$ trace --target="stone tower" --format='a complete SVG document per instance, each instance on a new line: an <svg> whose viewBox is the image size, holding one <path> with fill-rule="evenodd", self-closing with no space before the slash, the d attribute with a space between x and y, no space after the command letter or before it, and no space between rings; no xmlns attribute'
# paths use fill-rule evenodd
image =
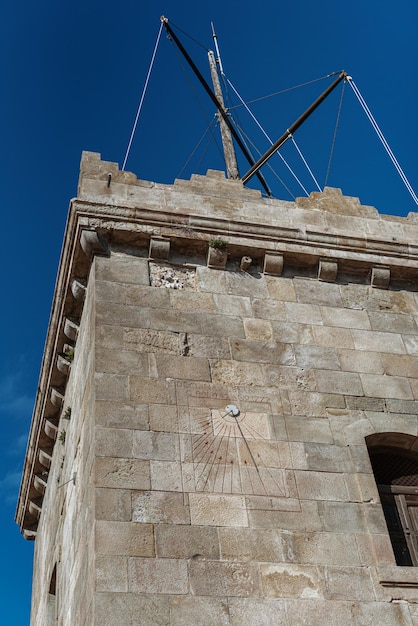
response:
<svg viewBox="0 0 418 626"><path fill-rule="evenodd" d="M26 539L36 538L31 626L192 626L407 625L418 624L418 508L418 346L417 331L418 217L388 218L331 188L294 203L268 199L215 171L167 186L141 181L92 153L83 153L78 197L71 203L18 505L17 520Z"/></svg>

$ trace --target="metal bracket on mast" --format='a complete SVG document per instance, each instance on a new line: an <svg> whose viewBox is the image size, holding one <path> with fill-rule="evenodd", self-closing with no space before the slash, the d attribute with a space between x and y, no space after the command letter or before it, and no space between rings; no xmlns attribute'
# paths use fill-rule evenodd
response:
<svg viewBox="0 0 418 626"><path fill-rule="evenodd" d="M225 123L244 155L250 165L253 167L255 164L254 160L249 153L246 147L231 122L224 108L212 91L204 78L178 38L171 28L166 17L162 16L161 20L168 34L175 43L194 72L219 112L220 116ZM257 171L256 174L267 195L272 196L271 191L268 186L261 173Z"/></svg>
<svg viewBox="0 0 418 626"><path fill-rule="evenodd" d="M244 184L248 182L252 176L259 174L259 170L279 149L293 134L314 111L326 98L335 88L340 82L348 77L344 70L340 72L338 77L314 102L282 135L250 169L241 179Z"/></svg>

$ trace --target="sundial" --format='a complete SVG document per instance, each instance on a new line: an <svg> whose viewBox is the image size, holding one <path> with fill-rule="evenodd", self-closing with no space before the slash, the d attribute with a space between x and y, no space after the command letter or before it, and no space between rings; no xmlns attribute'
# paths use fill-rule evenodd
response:
<svg viewBox="0 0 418 626"><path fill-rule="evenodd" d="M190 434L191 457L193 470L195 492L242 494L286 497L286 492L283 471L277 442L271 438L268 414L242 411L234 404L228 404L224 410L212 409L208 417L201 422L201 432Z"/></svg>

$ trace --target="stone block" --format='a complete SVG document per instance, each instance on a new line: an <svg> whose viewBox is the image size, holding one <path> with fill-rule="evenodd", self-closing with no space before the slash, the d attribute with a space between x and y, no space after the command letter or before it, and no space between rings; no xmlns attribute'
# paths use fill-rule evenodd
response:
<svg viewBox="0 0 418 626"><path fill-rule="evenodd" d="M284 542L279 532L275 530L267 530L242 528L238 529L232 528L219 528L219 539L221 555L222 560L229 561L241 561L280 562L284 560Z"/></svg>
<svg viewBox="0 0 418 626"><path fill-rule="evenodd" d="M390 283L391 275L390 268L377 267L373 267L371 273L371 286L377 288L388 288Z"/></svg>
<svg viewBox="0 0 418 626"><path fill-rule="evenodd" d="M386 355L382 355L376 352L349 350L344 349L342 350L337 350L338 357L342 370L346 371L362 373L379 374L384 374L384 368L382 358ZM390 355L389 359L392 358L396 355Z"/></svg>
<svg viewBox="0 0 418 626"><path fill-rule="evenodd" d="M133 454L133 433L134 431L126 429L120 429L96 427L95 432L95 454L99 457L118 457L130 459Z"/></svg>
<svg viewBox="0 0 418 626"><path fill-rule="evenodd" d="M294 348L297 366L303 368L314 368L323 369L340 370L340 365L336 352L334 348L329 348L311 345L295 345Z"/></svg>
<svg viewBox="0 0 418 626"><path fill-rule="evenodd" d="M211 379L208 360L190 356L177 356L156 354L155 359L158 377L202 381L210 382Z"/></svg>
<svg viewBox="0 0 418 626"><path fill-rule="evenodd" d="M179 525L171 525L157 524L155 527L155 537L156 553L157 557L180 559L207 559L216 560L220 558L220 553L217 529L213 527L201 526Z"/></svg>
<svg viewBox="0 0 418 626"><path fill-rule="evenodd" d="M285 557L284 561L297 564L324 565L334 565L355 566L360 565L359 554L356 548L354 536L347 534L333 534L325 532L294 532L290 532L281 533Z"/></svg>
<svg viewBox="0 0 418 626"><path fill-rule="evenodd" d="M216 311L213 295L209 293L195 292L187 290L169 290L169 308L176 310L194 311L201 313L208 313L221 312L223 311ZM230 315L237 315L238 313L231 312ZM225 315L229 313L223 312Z"/></svg>
<svg viewBox="0 0 418 626"><path fill-rule="evenodd" d="M346 502L319 501L318 504L318 509L321 519L324 531L328 532L343 533L367 533L368 529L365 517L365 509L366 505Z"/></svg>
<svg viewBox="0 0 418 626"><path fill-rule="evenodd" d="M345 309L336 307L325 307L321 307L321 311L323 322L325 326L333 326L354 329L361 329L370 330L370 322L366 311Z"/></svg>
<svg viewBox="0 0 418 626"><path fill-rule="evenodd" d="M96 302L96 324L100 326L104 325L113 326L122 326L132 328L148 328L150 325L150 320L153 315L148 308L141 308L138 306L129 306L124 304L104 302Z"/></svg>
<svg viewBox="0 0 418 626"><path fill-rule="evenodd" d="M101 373L95 373L95 387L97 400L125 401L129 399L128 397L129 389L128 376L115 374Z"/></svg>
<svg viewBox="0 0 418 626"><path fill-rule="evenodd" d="M267 299L268 300L254 298L252 301L252 309L255 319L261 319L270 320L287 321L287 310L284 303L276 301L277 300ZM246 317L250 317L250 315L246 315Z"/></svg>
<svg viewBox="0 0 418 626"><path fill-rule="evenodd" d="M313 333L313 326L309 325L289 322L282 322L273 320L272 322L273 336L274 340L280 343L311 344L315 343Z"/></svg>
<svg viewBox="0 0 418 626"><path fill-rule="evenodd" d="M137 624L139 615L141 626L167 626L170 621L170 610L168 598L154 595L142 595L131 593L111 593L107 591L102 593L95 592L95 615L94 626L116 626Z"/></svg>
<svg viewBox="0 0 418 626"><path fill-rule="evenodd" d="M354 345L350 328L346 328L323 326L313 326L312 329L315 343L319 346L339 348L354 349Z"/></svg>
<svg viewBox="0 0 418 626"><path fill-rule="evenodd" d="M95 486L118 490L123 489L134 489L138 490L150 488L150 466L149 461L133 459L108 457L95 459Z"/></svg>
<svg viewBox="0 0 418 626"><path fill-rule="evenodd" d="M322 325L323 323L320 307L317 305L313 305L300 303L286 302L287 317L288 321L314 325Z"/></svg>
<svg viewBox="0 0 418 626"><path fill-rule="evenodd" d="M244 319L244 328L246 339L258 341L257 340L270 342L273 341L273 332L271 324L268 320L260 319L253 319Z"/></svg>
<svg viewBox="0 0 418 626"><path fill-rule="evenodd" d="M342 372L317 369L315 373L318 391L326 393L342 394L355 395L360 396L364 395L360 375L353 372Z"/></svg>
<svg viewBox="0 0 418 626"><path fill-rule="evenodd" d="M191 522L196 525L212 526L246 527L248 524L247 513L244 496L234 495L207 495L198 493L192 494L189 495Z"/></svg>
<svg viewBox="0 0 418 626"><path fill-rule="evenodd" d="M178 437L172 433L168 433L148 431L133 431L133 458L166 461L175 461L179 460L179 448Z"/></svg>
<svg viewBox="0 0 418 626"><path fill-rule="evenodd" d="M316 567L290 564L260 564L260 575L263 595L268 597L289 598L323 598L322 582Z"/></svg>
<svg viewBox="0 0 418 626"><path fill-rule="evenodd" d="M293 416L285 418L286 425L289 441L295 441L332 444L334 440L328 420L325 418L314 418Z"/></svg>
<svg viewBox="0 0 418 626"><path fill-rule="evenodd" d="M255 597L260 596L260 584L258 568L256 564L248 563L234 563L211 561L191 560L189 565L190 587L192 594L200 596L224 596Z"/></svg>
<svg viewBox="0 0 418 626"><path fill-rule="evenodd" d="M148 407L146 404L140 404L124 402L114 402L109 399L104 401L96 401L95 407L96 409L96 424L107 428L111 428L149 430Z"/></svg>
<svg viewBox="0 0 418 626"><path fill-rule="evenodd" d="M273 342L233 339L231 342L232 355L235 360L240 361L244 361L247 363L270 363L286 365L295 365L295 359L292 347L288 344L282 344Z"/></svg>
<svg viewBox="0 0 418 626"><path fill-rule="evenodd" d="M343 475L324 471L319 472L309 471L303 471L297 470L295 474L298 491L301 499L307 500L311 499L319 501L325 500L340 501L348 501L348 494Z"/></svg>
<svg viewBox="0 0 418 626"><path fill-rule="evenodd" d="M284 601L274 598L240 598L234 597L228 599L229 608L230 622L231 626L287 626L288 624Z"/></svg>
<svg viewBox="0 0 418 626"><path fill-rule="evenodd" d="M181 466L180 462L170 461L150 461L151 476L151 490L172 491L183 491L183 484Z"/></svg>
<svg viewBox="0 0 418 626"><path fill-rule="evenodd" d="M327 417L329 408L341 409L345 408L344 397L335 393L321 393L289 390L288 394L291 410L293 415L297 415L311 417ZM326 374L332 375L330 371L324 371L323 375L324 379ZM332 384L328 386L332 389Z"/></svg>
<svg viewBox="0 0 418 626"><path fill-rule="evenodd" d="M194 596L170 596L170 626L183 626L188 625L211 626L231 626L229 606L232 600L224 597Z"/></svg>
<svg viewBox="0 0 418 626"><path fill-rule="evenodd" d="M187 562L179 559L166 559L128 558L128 579L129 591L135 593L148 594L170 594L175 595L188 593L189 589L188 580Z"/></svg>
<svg viewBox="0 0 418 626"><path fill-rule="evenodd" d="M132 521L137 522L155 524L190 524L190 511L187 498L184 494L172 492L158 492L147 491L143 492L137 492L132 494Z"/></svg>
<svg viewBox="0 0 418 626"><path fill-rule="evenodd" d="M96 572L96 592L128 592L128 572L127 557L117 556L112 556L97 556L95 560Z"/></svg>
<svg viewBox="0 0 418 626"><path fill-rule="evenodd" d="M95 353L95 367L97 372L109 374L128 375L133 372L137 375L146 377L149 375L147 354L138 354L138 352L119 349L109 349L98 347Z"/></svg>
<svg viewBox="0 0 418 626"><path fill-rule="evenodd" d="M400 399L411 400L414 398L408 378L391 376L382 376L370 374L360 374L361 381L365 395L374 397L387 398L396 398Z"/></svg>
<svg viewBox="0 0 418 626"><path fill-rule="evenodd" d="M215 307L215 312L220 315L246 317L251 317L252 315L251 297L245 297L223 294L213 294L213 299ZM205 296L210 294L201 294Z"/></svg>
<svg viewBox="0 0 418 626"><path fill-rule="evenodd" d="M287 366L276 366L269 364L267 364L262 366L266 381L266 384L273 387L279 387L281 390L286 389L297 389L311 391L316 391L316 382L313 370L308 368Z"/></svg>
<svg viewBox="0 0 418 626"><path fill-rule="evenodd" d="M180 355L180 334L177 332L167 332L150 329L137 328L133 329L123 329L123 343L129 350L133 350L138 355L138 359L140 358L138 353L143 353ZM137 372L134 368L130 373Z"/></svg>
<svg viewBox="0 0 418 626"><path fill-rule="evenodd" d="M310 279L294 278L294 286L298 302L316 305L320 305L336 307L342 307L342 302L338 285L330 284L324 284L315 279ZM336 262L320 261L318 273L318 277L320 281L335 281L338 267Z"/></svg>
<svg viewBox="0 0 418 626"><path fill-rule="evenodd" d="M229 339L226 337L215 337L204 335L198 335L194 334L187 336L189 355L203 358L220 359L231 359L231 354Z"/></svg>
<svg viewBox="0 0 418 626"><path fill-rule="evenodd" d="M97 520L120 521L122 522L131 521L132 508L131 505L131 494L129 490L125 489L109 489L97 488L95 491L95 514Z"/></svg>
<svg viewBox="0 0 418 626"><path fill-rule="evenodd" d="M131 376L129 379L129 400L134 402L158 404L169 404L169 385L165 380L142 378L144 377Z"/></svg>
<svg viewBox="0 0 418 626"><path fill-rule="evenodd" d="M296 295L295 290L293 284L293 279L288 278L280 277L280 279L266 275L265 275L264 279L268 289L269 297L274 300L286 302L296 302Z"/></svg>
<svg viewBox="0 0 418 626"><path fill-rule="evenodd" d="M353 469L350 457L349 452L346 446L329 445L308 441L304 443L304 455L306 463L302 469L314 470L330 472L351 472Z"/></svg>
<svg viewBox="0 0 418 626"><path fill-rule="evenodd" d="M158 289L149 286L135 285L127 285L125 288L125 298L124 302L129 306L154 309L169 309L171 304L170 297L171 290L165 289Z"/></svg>
<svg viewBox="0 0 418 626"><path fill-rule="evenodd" d="M248 508L248 518L249 522L248 526L251 528L265 528L276 529L299 530L318 531L322 530L322 523L318 511L318 503L313 501L303 501L298 504L298 510L272 510L267 507L254 509Z"/></svg>
<svg viewBox="0 0 418 626"><path fill-rule="evenodd" d="M158 404L149 406L149 425L151 431L172 432L179 432L179 421L177 413L177 406Z"/></svg>
<svg viewBox="0 0 418 626"><path fill-rule="evenodd" d="M405 347L400 334L375 331L359 330L353 330L352 334L355 347L356 350L362 350L374 352L385 352L391 354L405 354L406 352Z"/></svg>
<svg viewBox="0 0 418 626"><path fill-rule="evenodd" d="M369 570L358 567L325 567L325 595L326 599L336 601L350 601L361 600L367 602L374 598L374 590Z"/></svg>
<svg viewBox="0 0 418 626"><path fill-rule="evenodd" d="M381 354L382 360L385 375L398 376L416 379L418 379L418 357L416 356L407 355Z"/></svg>
<svg viewBox="0 0 418 626"><path fill-rule="evenodd" d="M356 626L366 626L366 624L356 623L353 619L351 608L351 603L342 601L336 602L325 601L321 599L286 599L286 611L289 625L330 626L342 625L349 626L356 624Z"/></svg>
<svg viewBox="0 0 418 626"><path fill-rule="evenodd" d="M95 539L95 548L98 555L136 556L151 557L155 556L154 545L153 528L151 524L144 524L132 522L120 522L96 520Z"/></svg>
<svg viewBox="0 0 418 626"><path fill-rule="evenodd" d="M212 378L213 383L217 384L232 385L255 385L262 386L265 382L262 369L259 363L238 362L233 360L211 360L210 363Z"/></svg>
<svg viewBox="0 0 418 626"><path fill-rule="evenodd" d="M99 258L95 258L96 276L97 280L134 284L149 285L148 260L124 254L112 254L111 259Z"/></svg>
<svg viewBox="0 0 418 626"><path fill-rule="evenodd" d="M418 332L418 328L414 316L390 312L369 311L368 314L372 330L379 331L408 334L416 335Z"/></svg>
<svg viewBox="0 0 418 626"><path fill-rule="evenodd" d="M368 626L374 624L379 624L379 626L412 626L409 609L406 603L374 602L370 601L353 604L352 607L353 623L360 626Z"/></svg>

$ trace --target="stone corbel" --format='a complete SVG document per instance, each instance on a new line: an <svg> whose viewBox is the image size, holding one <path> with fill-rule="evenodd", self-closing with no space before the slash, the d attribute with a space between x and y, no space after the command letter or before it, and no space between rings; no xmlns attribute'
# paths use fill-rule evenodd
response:
<svg viewBox="0 0 418 626"><path fill-rule="evenodd" d="M64 399L64 394L63 389L59 389L55 387L51 387L50 396L51 403L55 406L59 408L62 406Z"/></svg>
<svg viewBox="0 0 418 626"><path fill-rule="evenodd" d="M208 248L207 267L214 269L225 269L226 266L228 253L225 248L210 247Z"/></svg>
<svg viewBox="0 0 418 626"><path fill-rule="evenodd" d="M265 254L264 261L264 271L263 269L264 274L280 276L283 270L284 259L283 254L277 253L269 253L271 252Z"/></svg>
<svg viewBox="0 0 418 626"><path fill-rule="evenodd" d="M29 503L29 512L35 519L39 519L42 510L42 506L43 498L41 497L42 498L38 498L35 500L30 500Z"/></svg>
<svg viewBox="0 0 418 626"><path fill-rule="evenodd" d="M327 259L320 259L319 263L318 272L318 278L320 281L333 282L336 280L338 271L338 262Z"/></svg>
<svg viewBox="0 0 418 626"><path fill-rule="evenodd" d="M55 441L57 437L58 429L58 419L56 418L46 418L44 424L44 430L47 436L51 439Z"/></svg>
<svg viewBox="0 0 418 626"><path fill-rule="evenodd" d="M153 237L150 239L149 254L149 258L159 260L167 260L169 256L170 248L170 240L166 238L160 237Z"/></svg>
<svg viewBox="0 0 418 626"><path fill-rule="evenodd" d="M81 229L80 240L81 248L86 255L90 260L95 254L104 255L109 255L109 250L108 245L105 239L98 231L94 230L86 229Z"/></svg>
<svg viewBox="0 0 418 626"><path fill-rule="evenodd" d="M79 327L79 326L76 320L69 318L65 318L64 321L64 326L63 330L65 335L72 341L76 341L78 333Z"/></svg>
<svg viewBox="0 0 418 626"><path fill-rule="evenodd" d="M86 287L87 283L85 279L81 278L74 278L71 283L71 291L75 299L82 302L85 298L86 292Z"/></svg>
<svg viewBox="0 0 418 626"><path fill-rule="evenodd" d="M42 466L48 469L50 468L52 461L53 448L49 449L40 448L38 454L38 459Z"/></svg>
<svg viewBox="0 0 418 626"><path fill-rule="evenodd" d="M47 486L47 477L42 474L36 474L34 477L34 486L36 490L42 494L44 494Z"/></svg>
<svg viewBox="0 0 418 626"><path fill-rule="evenodd" d="M391 275L390 268L380 267L373 267L371 277L371 286L378 288L387 288L389 287Z"/></svg>

